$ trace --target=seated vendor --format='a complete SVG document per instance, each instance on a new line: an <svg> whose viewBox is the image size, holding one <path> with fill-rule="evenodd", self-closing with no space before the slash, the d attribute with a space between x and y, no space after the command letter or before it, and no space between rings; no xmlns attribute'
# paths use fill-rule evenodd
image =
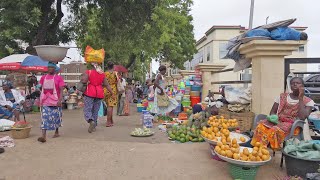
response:
<svg viewBox="0 0 320 180"><path fill-rule="evenodd" d="M270 143L271 148L275 150L279 150L286 136L289 135L292 126L295 120L299 119L304 120L309 116L314 105L314 101L304 95L304 82L301 78L293 77L290 82L292 93L283 93L278 97L277 97L271 110L270 115L278 115L278 124L265 120L260 121L257 126L254 133L251 144L253 145L257 142L259 142L266 146ZM295 132L296 136L299 132L298 128Z"/></svg>
<svg viewBox="0 0 320 180"><path fill-rule="evenodd" d="M8 119L12 117L13 115L15 116L14 121L19 121L20 119L20 115L19 117L20 111L20 106L23 105L24 105L25 99L21 94L20 92L14 89L12 89L13 87L12 82L7 80L8 81L4 81L2 85L3 90L0 91L0 119L5 118L3 119Z"/></svg>

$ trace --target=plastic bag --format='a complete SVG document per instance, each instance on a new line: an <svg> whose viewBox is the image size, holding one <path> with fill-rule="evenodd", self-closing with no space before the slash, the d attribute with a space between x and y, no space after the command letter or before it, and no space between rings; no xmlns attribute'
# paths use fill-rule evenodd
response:
<svg viewBox="0 0 320 180"><path fill-rule="evenodd" d="M258 37L256 36L270 37L270 32L268 30L264 29L255 29L251 30L246 33L246 37Z"/></svg>
<svg viewBox="0 0 320 180"><path fill-rule="evenodd" d="M225 94L225 97L228 103L233 104L250 104L251 102L251 98L252 94L250 88L246 89L242 88L238 88L230 86L226 86L224 90Z"/></svg>
<svg viewBox="0 0 320 180"><path fill-rule="evenodd" d="M103 62L105 57L105 53L104 49L96 50L91 47L92 46L87 46L85 52L85 60L87 63L91 63L93 62L97 63L101 63Z"/></svg>
<svg viewBox="0 0 320 180"><path fill-rule="evenodd" d="M276 30L271 31L271 38L274 40L300 40L301 32L298 31L294 29L286 27L279 27L275 29Z"/></svg>

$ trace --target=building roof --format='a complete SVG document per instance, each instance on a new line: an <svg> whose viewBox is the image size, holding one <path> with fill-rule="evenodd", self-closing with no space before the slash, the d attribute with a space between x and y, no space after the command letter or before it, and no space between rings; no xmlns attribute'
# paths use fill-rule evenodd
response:
<svg viewBox="0 0 320 180"><path fill-rule="evenodd" d="M241 26L242 25L235 26L221 25L216 25L212 26L207 32L205 32L206 37L207 36L213 32L214 30L219 29L241 29L245 30L245 27Z"/></svg>

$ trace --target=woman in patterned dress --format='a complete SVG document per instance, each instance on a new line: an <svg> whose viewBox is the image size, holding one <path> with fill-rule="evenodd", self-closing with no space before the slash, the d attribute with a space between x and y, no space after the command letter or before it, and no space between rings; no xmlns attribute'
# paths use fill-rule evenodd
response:
<svg viewBox="0 0 320 180"><path fill-rule="evenodd" d="M59 137L59 127L61 127L62 117L62 111L61 109L63 97L62 94L65 84L63 78L55 73L56 68L56 64L49 62L48 65L48 74L41 77L40 81L41 89L42 87L40 98L41 114L42 122L41 126L42 132L42 137L38 137L38 141L43 143L46 142L46 131L55 131L53 138Z"/></svg>
<svg viewBox="0 0 320 180"><path fill-rule="evenodd" d="M112 93L111 93L105 89L105 101L107 105L107 120L106 127L112 127L114 123L113 120L113 107L115 107L117 106L118 98L118 93L117 86L118 80L116 72L113 70L114 66L114 63L110 61L107 64L107 70L105 73L105 75L107 79L112 90Z"/></svg>
<svg viewBox="0 0 320 180"><path fill-rule="evenodd" d="M314 105L314 101L304 95L304 81L300 78L296 77L292 78L290 82L292 93L282 93L275 101L270 113L270 115L277 115L279 118L279 124L274 124L266 120L260 121L255 131L251 144L255 145L256 142L260 142L262 145L266 146L270 143L271 148L275 150L279 150L286 136L290 133L292 125L296 119L305 120L309 116ZM298 134L300 129L296 129L295 132L296 136Z"/></svg>

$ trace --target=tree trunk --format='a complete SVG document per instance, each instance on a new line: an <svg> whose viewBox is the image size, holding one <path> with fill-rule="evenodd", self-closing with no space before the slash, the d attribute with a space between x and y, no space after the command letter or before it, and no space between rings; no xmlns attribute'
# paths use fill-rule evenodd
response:
<svg viewBox="0 0 320 180"><path fill-rule="evenodd" d="M128 69L135 63L137 56L133 53L132 53L129 58L129 62L128 63L125 67Z"/></svg>
<svg viewBox="0 0 320 180"><path fill-rule="evenodd" d="M57 32L58 26L59 28L59 23L64 15L61 10L61 8L62 0L57 0L56 8L57 10L57 14L55 18L50 25L50 18L49 18L51 10L51 7L55 0L42 0L41 3L41 12L42 14L40 23L38 28L37 33L33 40L29 45L26 50L29 54L37 55L36 51L33 47L37 45L44 45L49 42L47 42L47 38L49 35L54 36Z"/></svg>

